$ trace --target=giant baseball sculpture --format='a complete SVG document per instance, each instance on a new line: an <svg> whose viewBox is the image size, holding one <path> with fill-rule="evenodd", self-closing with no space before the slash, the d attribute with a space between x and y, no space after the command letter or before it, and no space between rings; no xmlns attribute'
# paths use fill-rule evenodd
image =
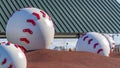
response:
<svg viewBox="0 0 120 68"><path fill-rule="evenodd" d="M103 34L108 41L109 43L110 50L112 53L115 47L115 42L112 37L108 34Z"/></svg>
<svg viewBox="0 0 120 68"><path fill-rule="evenodd" d="M53 23L50 17L51 16L49 16L42 10L36 8L32 8L28 7L30 8L24 8L19 10L15 12L9 20L6 27L6 36L8 40L9 41L13 43L16 43L23 46L26 50L32 50L48 48L48 46L52 43L54 36L54 28Z"/></svg>
<svg viewBox="0 0 120 68"><path fill-rule="evenodd" d="M99 54L106 56L109 56L110 52L110 49L109 44L107 40L102 34L94 32L89 32L85 34L80 38L79 38L77 43L76 46L76 51L85 51Z"/></svg>
<svg viewBox="0 0 120 68"><path fill-rule="evenodd" d="M22 50L19 48L17 44L13 44L9 42L1 42L0 45L0 68L27 68L27 62L26 57Z"/></svg>

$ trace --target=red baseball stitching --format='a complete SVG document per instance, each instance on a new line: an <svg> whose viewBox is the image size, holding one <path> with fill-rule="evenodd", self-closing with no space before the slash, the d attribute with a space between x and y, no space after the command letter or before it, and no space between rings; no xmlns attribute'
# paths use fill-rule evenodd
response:
<svg viewBox="0 0 120 68"><path fill-rule="evenodd" d="M34 27L36 24L36 22L32 19L28 19L27 22L32 24ZM23 41L28 44L31 42L26 38L20 38L20 41ZM29 34L33 34L32 30L28 29L23 29L23 32L28 32ZM38 13L34 12L32 14L38 18L36 19L40 19L40 17Z"/></svg>
<svg viewBox="0 0 120 68"><path fill-rule="evenodd" d="M32 30L27 28L28 29L23 29L23 32L26 32L30 34L33 34Z"/></svg>
<svg viewBox="0 0 120 68"><path fill-rule="evenodd" d="M6 45L10 45L10 42L7 42Z"/></svg>
<svg viewBox="0 0 120 68"><path fill-rule="evenodd" d="M20 49L24 52L28 51L22 46L19 46Z"/></svg>
<svg viewBox="0 0 120 68"><path fill-rule="evenodd" d="M2 60L2 65L4 65L7 61L7 59L5 57L3 61Z"/></svg>
<svg viewBox="0 0 120 68"><path fill-rule="evenodd" d="M20 38L20 41L23 41L28 44L31 42L26 38Z"/></svg>
<svg viewBox="0 0 120 68"><path fill-rule="evenodd" d="M16 44L13 45L17 48L20 47Z"/></svg>
<svg viewBox="0 0 120 68"><path fill-rule="evenodd" d="M43 11L39 11L41 12L43 17L46 17L46 13Z"/></svg>
<svg viewBox="0 0 120 68"><path fill-rule="evenodd" d="M7 58L4 58L4 59L1 64L3 65L7 63ZM13 68L13 65L11 63L8 68Z"/></svg>
<svg viewBox="0 0 120 68"><path fill-rule="evenodd" d="M102 50L103 52L103 49L99 49L97 52L99 54Z"/></svg>
<svg viewBox="0 0 120 68"><path fill-rule="evenodd" d="M34 20L30 19L28 19L27 22L32 24L34 27L36 24L36 22Z"/></svg>
<svg viewBox="0 0 120 68"><path fill-rule="evenodd" d="M100 43L95 43L93 46L93 48L96 48L99 44ZM88 42L88 44L92 44L91 43L93 40L94 39L89 39ZM89 36L85 36L87 34L84 34L85 37L83 39L84 42L88 37ZM104 50L102 48L97 51L98 54L102 51Z"/></svg>
<svg viewBox="0 0 120 68"><path fill-rule="evenodd" d="M11 63L8 68L13 68L13 65Z"/></svg>
<svg viewBox="0 0 120 68"><path fill-rule="evenodd" d="M99 43L95 43L94 46L94 48L97 48L95 47L99 45Z"/></svg>
<svg viewBox="0 0 120 68"><path fill-rule="evenodd" d="M94 39L90 39L88 42L88 44L92 44L91 43L93 40Z"/></svg>
<svg viewBox="0 0 120 68"><path fill-rule="evenodd" d="M89 36L85 36L83 39L84 42L88 37Z"/></svg>
<svg viewBox="0 0 120 68"><path fill-rule="evenodd" d="M36 19L40 19L40 17L38 13L34 12L32 14L38 18Z"/></svg>

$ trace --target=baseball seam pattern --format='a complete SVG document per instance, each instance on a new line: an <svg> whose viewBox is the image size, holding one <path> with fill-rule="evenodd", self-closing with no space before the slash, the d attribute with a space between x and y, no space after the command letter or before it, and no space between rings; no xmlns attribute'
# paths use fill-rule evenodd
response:
<svg viewBox="0 0 120 68"><path fill-rule="evenodd" d="M23 32L26 32L30 34L33 34L32 30L28 28L27 29L23 29Z"/></svg>
<svg viewBox="0 0 120 68"><path fill-rule="evenodd" d="M89 38L90 37L86 35L86 34L82 36L85 36L83 37L83 41L87 41L85 40ZM95 49L99 44L97 41L96 43L94 43L93 48ZM92 41L93 41L95 40L91 38L91 39L88 40L88 44L90 45ZM99 50L98 48L97 54L98 54L102 51L104 50L101 48Z"/></svg>
<svg viewBox="0 0 120 68"><path fill-rule="evenodd" d="M39 11L41 12L43 17L46 17L46 13L43 11Z"/></svg>
<svg viewBox="0 0 120 68"><path fill-rule="evenodd" d="M34 12L32 13L35 17L36 15L36 17L39 21L40 17L39 14Z"/></svg>
<svg viewBox="0 0 120 68"><path fill-rule="evenodd" d="M7 63L8 62L7 58L4 58L2 62L1 61L1 65L3 65ZM13 68L13 65L11 64L7 67L9 68Z"/></svg>
<svg viewBox="0 0 120 68"><path fill-rule="evenodd" d="M26 44L30 44L30 40L29 39L25 37L22 37L18 40L21 42L25 42ZM22 30L23 33L27 33L31 35L34 33L30 28L26 28ZM27 19L26 22L32 24L32 26L36 26L37 23L36 22L34 19ZM38 19L36 20L40 20L41 19L40 14L36 12L35 12L30 13ZM43 18L44 18L48 15L42 10L38 11L41 13ZM21 46L19 47L26 51L27 50L23 47L25 46ZM48 16L48 19L51 20L51 18L52 17Z"/></svg>
<svg viewBox="0 0 120 68"><path fill-rule="evenodd" d="M6 62L7 64L7 59L5 58L4 58L1 64L4 65Z"/></svg>
<svg viewBox="0 0 120 68"><path fill-rule="evenodd" d="M30 19L29 20L28 18L27 23L31 23L34 27L36 24L36 22L34 20Z"/></svg>
<svg viewBox="0 0 120 68"><path fill-rule="evenodd" d="M8 61L8 59L6 58L4 58L1 63L1 65L3 65L7 63ZM0 44L4 44L8 46L10 45L10 42L5 43L7 42L1 42ZM13 65L11 64L7 67L9 68L13 68Z"/></svg>
<svg viewBox="0 0 120 68"><path fill-rule="evenodd" d="M13 65L11 63L10 66L7 68L13 68Z"/></svg>
<svg viewBox="0 0 120 68"><path fill-rule="evenodd" d="M5 44L6 46L10 46L11 45L11 42L0 42L1 45L4 45ZM8 62L8 59L7 58L5 58L2 60L1 65L3 65L6 64ZM24 49L25 48L16 44L14 44L15 48L17 48L17 49L20 48L20 49L24 49L24 51L26 51L26 49ZM8 66L8 68L13 68L13 64L10 63L10 65ZM26 54L23 52L24 55L26 56ZM23 50L22 50L23 51Z"/></svg>

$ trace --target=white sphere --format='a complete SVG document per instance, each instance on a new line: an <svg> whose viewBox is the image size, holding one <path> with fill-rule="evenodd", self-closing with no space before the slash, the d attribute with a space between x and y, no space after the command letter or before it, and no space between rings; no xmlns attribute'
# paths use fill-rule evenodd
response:
<svg viewBox="0 0 120 68"><path fill-rule="evenodd" d="M27 68L27 62L26 57L22 50L15 44L14 44L7 42L1 42L0 45L0 68Z"/></svg>
<svg viewBox="0 0 120 68"><path fill-rule="evenodd" d="M95 32L89 32L87 33L78 39L76 46L76 51L85 51L99 54L106 56L109 56L110 52L110 49L109 44L107 40L102 34Z"/></svg>
<svg viewBox="0 0 120 68"><path fill-rule="evenodd" d="M111 52L114 50L115 46L115 42L112 37L108 34L103 34L108 41L109 43L109 45Z"/></svg>
<svg viewBox="0 0 120 68"><path fill-rule="evenodd" d="M35 8L22 8L24 9L20 9L20 10L15 12L9 20L6 27L6 36L8 40L9 41L13 43L16 43L23 46L26 50L33 50L45 48L49 48L47 47L52 43L54 36L54 28L53 23L50 17L42 10Z"/></svg>

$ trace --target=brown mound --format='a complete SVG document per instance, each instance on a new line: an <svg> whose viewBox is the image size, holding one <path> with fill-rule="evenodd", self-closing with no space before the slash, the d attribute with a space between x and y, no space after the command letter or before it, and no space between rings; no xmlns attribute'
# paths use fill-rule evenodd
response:
<svg viewBox="0 0 120 68"><path fill-rule="evenodd" d="M111 53L112 57L107 57L96 54L85 52L74 52L60 51L48 50L42 49L44 50L40 50L28 52L26 54L28 62L28 68L120 68L120 60L119 58L115 58L115 53L114 55L112 54Z"/></svg>
<svg viewBox="0 0 120 68"><path fill-rule="evenodd" d="M119 59L118 58L120 59L120 53L112 53L111 52L110 57L115 58Z"/></svg>

